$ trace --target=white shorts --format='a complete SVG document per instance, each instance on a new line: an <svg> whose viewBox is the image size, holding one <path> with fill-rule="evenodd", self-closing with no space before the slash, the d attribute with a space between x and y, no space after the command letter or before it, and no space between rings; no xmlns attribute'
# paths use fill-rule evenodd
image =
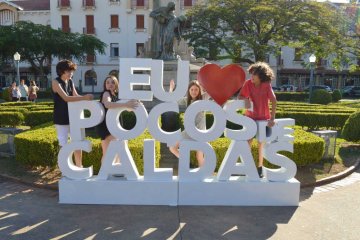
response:
<svg viewBox="0 0 360 240"><path fill-rule="evenodd" d="M59 144L62 148L66 143L67 145L70 130L69 125L59 125L55 124L56 129L57 133L57 137L59 142Z"/></svg>

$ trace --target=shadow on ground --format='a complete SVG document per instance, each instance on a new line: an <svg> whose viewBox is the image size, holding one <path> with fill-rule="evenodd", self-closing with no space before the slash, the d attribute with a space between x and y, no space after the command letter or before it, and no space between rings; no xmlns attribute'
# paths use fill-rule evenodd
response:
<svg viewBox="0 0 360 240"><path fill-rule="evenodd" d="M125 206L103 205L72 205L58 204L57 192L43 189L36 189L0 179L0 239L60 239L64 238L71 239L267 239L275 233L279 224L285 224L289 222L297 208L293 207L179 207L157 206Z"/></svg>

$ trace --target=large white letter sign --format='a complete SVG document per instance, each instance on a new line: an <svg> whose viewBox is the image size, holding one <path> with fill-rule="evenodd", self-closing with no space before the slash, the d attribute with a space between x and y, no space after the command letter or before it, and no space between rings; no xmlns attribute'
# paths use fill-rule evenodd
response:
<svg viewBox="0 0 360 240"><path fill-rule="evenodd" d="M207 178L211 177L215 169L216 163L216 156L210 144L206 143L191 141L184 141L180 142L179 153L179 170L178 168L179 176L179 181L202 181ZM191 150L203 151L204 155L204 165L196 169L190 170L190 154Z"/></svg>
<svg viewBox="0 0 360 240"><path fill-rule="evenodd" d="M71 179L81 180L82 179L86 179L91 177L93 173L93 169L92 166L88 168L80 168L74 165L72 158L72 156L75 150L82 150L88 152L92 151L91 150L91 143L86 140L84 141L72 142L67 144L60 149L58 156L58 164L63 176L67 177Z"/></svg>
<svg viewBox="0 0 360 240"><path fill-rule="evenodd" d="M119 117L126 108L109 108L105 119L108 130L115 138L109 145L105 153L98 176L93 176L92 167L84 169L76 167L71 159L75 150L91 151L91 143L84 140L84 128L92 127L103 121L105 111L99 101L86 101L69 103L70 127L72 141L61 149L58 156L58 163L64 177L59 182L59 203L91 204L163 205L209 205L232 206L297 206L299 201L300 183L294 178L296 171L296 164L285 156L278 154L279 151L293 151L293 130L286 127L294 124L294 119L276 119L274 128L267 127L268 121L255 121L236 112L244 107L244 101L240 100L226 102L227 84L217 85L217 81L221 83L228 80L230 75L234 81L242 80L242 74L227 71L228 68L206 68L207 72L199 73L203 86L215 87L221 96L213 98L224 103L222 107L213 101L203 100L196 101L189 105L184 114L184 134L179 130L162 131L159 119L163 114L163 124L173 120L166 114L179 113L178 100L186 94L189 78L189 61L166 62L166 70L162 60L135 58L137 59L120 59L119 93L120 103L124 103L132 99L152 101L153 95L162 102L152 107L150 113L141 103L134 111L136 122L134 128L127 130L120 124ZM159 168L155 149L156 140L171 145L179 144L178 176L173 176L173 168ZM248 141L256 135L260 141L265 142L264 153L266 159L280 168L272 169L263 168L264 178L259 178ZM219 150L228 139L217 141L210 146L209 142L219 138L223 134L232 141L226 152L218 172L214 172L217 161L221 162L222 154ZM190 169L190 154L198 150L204 154L204 160L199 168ZM173 92L165 91L163 84L163 76L174 76L177 64L176 87ZM152 136L140 142L137 138L135 147L138 152L130 152L127 140L136 138L147 129ZM203 129L203 115L206 110L214 115L214 121L210 129ZM226 129L227 120L244 127L240 130ZM137 166L141 166L143 161L144 175L140 176ZM135 85L145 87L152 90L133 90ZM88 119L83 117L84 110L90 110L91 115ZM137 158L144 158L135 164L132 154ZM168 148L165 144L161 144L161 148ZM140 153L138 147L143 147Z"/></svg>
<svg viewBox="0 0 360 240"><path fill-rule="evenodd" d="M153 65L153 59L133 58L120 58L119 84L119 99L134 99L146 101L152 101L153 97L153 93L151 91L139 90L133 90L133 85L143 85L147 86L150 85L150 76L143 74L134 74L134 71L162 71L162 69L152 69ZM158 67L160 65L154 65Z"/></svg>
<svg viewBox="0 0 360 240"><path fill-rule="evenodd" d="M151 88L156 98L157 98L161 101L170 102L175 102L185 96L186 94L189 81L190 70L188 61L178 61L177 82L176 89L172 92L165 92L163 86L163 60L153 60L153 67L151 73ZM161 71L158 71L159 67L161 63ZM155 63L156 65L156 71L155 68Z"/></svg>
<svg viewBox="0 0 360 240"><path fill-rule="evenodd" d="M244 100L237 100L233 101L230 101L225 104L224 109L226 113L227 119L228 120L236 124L242 125L244 129L238 130L234 130L226 128L224 133L224 137L225 136L231 139L240 141L245 140L251 139L252 138L256 135L257 127L256 122L250 118L245 116L238 113L237 112L238 109L244 109L245 105Z"/></svg>
<svg viewBox="0 0 360 240"><path fill-rule="evenodd" d="M214 140L220 137L224 131L226 124L226 118L224 118L225 113L223 109L219 105L214 102L210 101L196 101L188 106L185 112L184 117L184 124L186 133L192 138L200 142L206 142ZM207 110L210 111L214 116L214 120L213 124L211 128L207 130L202 130L198 129L195 125L197 114Z"/></svg>
<svg viewBox="0 0 360 240"><path fill-rule="evenodd" d="M293 145L288 142L277 142L275 143L265 144L264 151L264 157L272 163L281 167L280 169L274 169L264 168L264 174L266 178L270 181L286 181L293 178L296 173L296 164L285 156L277 153L279 151L286 151L293 152Z"/></svg>
<svg viewBox="0 0 360 240"><path fill-rule="evenodd" d="M167 132L162 130L159 125L159 118L163 112L179 112L179 108L178 104L174 103L162 103L152 108L152 109L149 114L148 125L148 127L149 131L154 138L161 142L166 143L170 146L174 145L176 142L180 141L181 137L181 129L178 130L174 132Z"/></svg>
<svg viewBox="0 0 360 240"><path fill-rule="evenodd" d="M101 103L97 101L79 101L77 102L69 102L68 105L69 116L70 128L70 135L72 141L81 141L85 139L85 128L89 128L95 126L103 121L104 117L104 109ZM92 115L88 118L84 118L84 110L89 110Z"/></svg>
<svg viewBox="0 0 360 240"><path fill-rule="evenodd" d="M124 174L128 180L135 180L139 179L139 174L131 154L128 148L127 141L114 140L110 142L109 146L103 161L102 166L99 172L97 179L106 179L110 176L116 174ZM121 163L116 163L116 157L119 157Z"/></svg>
<svg viewBox="0 0 360 240"><path fill-rule="evenodd" d="M232 141L225 156L221 165L219 169L217 178L221 181L228 181L232 174L242 174L247 176L249 181L259 181L259 178L254 161L252 156L250 147L247 141ZM239 156L241 160L241 163L237 163Z"/></svg>
<svg viewBox="0 0 360 240"><path fill-rule="evenodd" d="M146 129L148 114L144 106L145 105L140 104L134 111L136 118L136 124L133 129L129 130L124 129L119 121L120 114L127 109L123 108L116 108L110 109L107 111L106 120L107 127L110 133L118 139L120 140L124 140L136 138L138 136ZM121 100L120 99L119 103L124 103L127 101Z"/></svg>

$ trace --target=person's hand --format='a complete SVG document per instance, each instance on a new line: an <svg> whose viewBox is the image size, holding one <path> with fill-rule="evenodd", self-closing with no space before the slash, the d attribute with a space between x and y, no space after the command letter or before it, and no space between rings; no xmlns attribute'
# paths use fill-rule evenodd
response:
<svg viewBox="0 0 360 240"><path fill-rule="evenodd" d="M273 127L275 124L275 123L274 119L270 119L268 122L267 126L269 127Z"/></svg>
<svg viewBox="0 0 360 240"><path fill-rule="evenodd" d="M169 91L172 92L173 91L175 87L175 83L173 79L170 80L170 84Z"/></svg>
<svg viewBox="0 0 360 240"><path fill-rule="evenodd" d="M94 96L91 94L87 94L83 97L85 97L85 99L91 101L89 100L93 100Z"/></svg>
<svg viewBox="0 0 360 240"><path fill-rule="evenodd" d="M132 111L140 105L141 103L137 100L131 99L133 100L129 100L127 103L126 101L126 107L128 111Z"/></svg>
<svg viewBox="0 0 360 240"><path fill-rule="evenodd" d="M245 98L247 99L244 99L245 107L245 109L247 109L251 108L251 104L249 99Z"/></svg>

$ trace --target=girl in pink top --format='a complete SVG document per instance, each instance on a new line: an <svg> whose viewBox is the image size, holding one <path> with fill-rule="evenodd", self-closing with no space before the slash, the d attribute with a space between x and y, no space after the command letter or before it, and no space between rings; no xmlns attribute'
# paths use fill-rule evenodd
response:
<svg viewBox="0 0 360 240"><path fill-rule="evenodd" d="M250 100L253 104L253 111L246 109L245 115L255 120L267 120L268 122L267 126L270 127L274 126L275 122L276 104L276 97L272 89L271 85L271 81L274 77L274 73L268 64L264 62L258 62L249 66L248 70L251 75L251 79L245 81L244 85L241 90L238 98L245 100L245 108L250 108ZM260 142L258 148L259 155L258 172L260 177L263 177L262 171L263 161L263 147L266 142ZM272 105L272 109L270 114L269 105L269 100ZM251 147L252 140L252 139L248 140Z"/></svg>

